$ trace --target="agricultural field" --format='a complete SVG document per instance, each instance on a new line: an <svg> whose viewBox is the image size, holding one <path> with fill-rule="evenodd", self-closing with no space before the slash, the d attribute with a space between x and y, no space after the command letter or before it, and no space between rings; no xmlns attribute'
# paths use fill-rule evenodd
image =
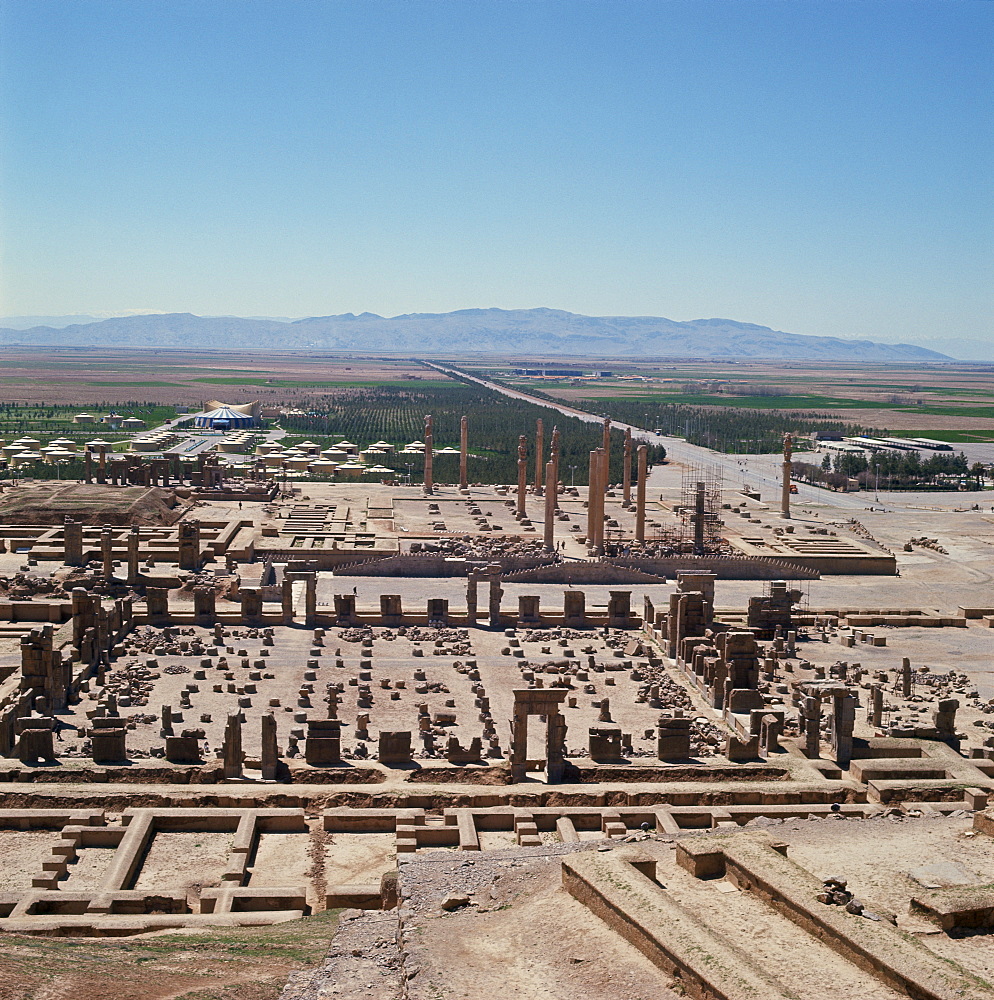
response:
<svg viewBox="0 0 994 1000"><path fill-rule="evenodd" d="M316 354L265 352L232 355L221 351L185 351L91 348L86 350L53 348L39 349L11 347L0 352L0 400L35 404L50 399L69 407L104 410L138 399L165 406L185 405L200 408L204 401L219 398L233 401L259 399L265 405L304 404L342 389L389 385L417 387L427 381L439 386L447 380L413 361Z"/></svg>
<svg viewBox="0 0 994 1000"><path fill-rule="evenodd" d="M577 377L536 377L517 374L519 364L462 362L465 371L495 377L507 385L555 398L587 409L687 437L691 442L732 452L767 451L787 430L804 435L819 430L929 437L955 444L994 440L994 369L989 365L974 364L924 365L832 365L802 362L676 363L593 362L581 358L572 363L557 359L548 366L588 373ZM610 370L610 375L592 376L595 369ZM529 368L541 368L542 361L528 361Z"/></svg>

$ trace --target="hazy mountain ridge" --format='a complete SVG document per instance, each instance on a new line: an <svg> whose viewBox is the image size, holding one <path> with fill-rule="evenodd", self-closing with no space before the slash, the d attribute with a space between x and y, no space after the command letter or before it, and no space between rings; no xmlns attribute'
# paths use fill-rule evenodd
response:
<svg viewBox="0 0 994 1000"><path fill-rule="evenodd" d="M953 360L945 354L912 345L790 334L754 324L716 318L680 322L657 317L591 317L555 309L540 308L524 310L470 309L438 314L409 314L388 318L369 313L305 318L289 322L235 317L201 317L188 313L125 316L63 327L37 326L26 329L0 328L0 346L96 346L229 349L234 350L312 350L387 351L429 356L441 352L482 352L525 355L644 356L711 358L775 358L787 360L828 360L900 362Z"/></svg>

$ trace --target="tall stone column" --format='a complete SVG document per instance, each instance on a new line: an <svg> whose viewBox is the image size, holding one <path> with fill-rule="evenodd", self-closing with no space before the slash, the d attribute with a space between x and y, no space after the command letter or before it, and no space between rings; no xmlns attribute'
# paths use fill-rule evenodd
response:
<svg viewBox="0 0 994 1000"><path fill-rule="evenodd" d="M526 512L527 472L527 440L525 435L519 436L517 469L518 473L517 494L517 505L516 510L519 515L524 516Z"/></svg>
<svg viewBox="0 0 994 1000"><path fill-rule="evenodd" d="M623 469L623 502L626 507L631 503L631 476L632 454L632 436L630 427L626 427L624 438Z"/></svg>
<svg viewBox="0 0 994 1000"><path fill-rule="evenodd" d="M555 478L554 463L550 460L546 465L545 504L544 525L544 547L546 551L553 551L555 546L554 537L555 526L557 485Z"/></svg>
<svg viewBox="0 0 994 1000"><path fill-rule="evenodd" d="M605 469L609 470L611 443L611 431L612 423L610 418L604 418L603 425L603 441L602 446L605 457ZM605 487L609 481L609 471L606 471L604 479Z"/></svg>
<svg viewBox="0 0 994 1000"><path fill-rule="evenodd" d="M92 455L88 448L84 453L84 479L87 484L91 484L93 480L93 476Z"/></svg>
<svg viewBox="0 0 994 1000"><path fill-rule="evenodd" d="M603 448L597 448L592 454L592 476L591 495L588 501L588 514L593 507L592 523L593 535L592 554L603 555L605 534L604 526L605 498L607 483L607 456Z"/></svg>
<svg viewBox="0 0 994 1000"><path fill-rule="evenodd" d="M589 455L587 517L587 532L586 530L588 552L594 549L596 542L596 532L595 528L596 506L595 494L598 487L598 460L596 450L592 450Z"/></svg>
<svg viewBox="0 0 994 1000"><path fill-rule="evenodd" d="M645 508L646 500L647 456L648 450L647 445L643 444L637 448L638 462L636 497L636 527L635 536L637 541L644 542L645 538L645 529L646 513Z"/></svg>
<svg viewBox="0 0 994 1000"><path fill-rule="evenodd" d="M791 519L790 502L790 489L792 461L792 438L791 434L785 434L783 444L782 481L781 510L781 519Z"/></svg>
<svg viewBox="0 0 994 1000"><path fill-rule="evenodd" d="M461 416L460 427L460 489L468 489L468 416Z"/></svg>
<svg viewBox="0 0 994 1000"><path fill-rule="evenodd" d="M536 422L536 443L535 470L534 493L541 495L543 487L543 471L544 433L543 419L539 418Z"/></svg>
<svg viewBox="0 0 994 1000"><path fill-rule="evenodd" d="M559 510L558 491L558 487L560 480L560 433L557 425L553 429L550 450L550 459L553 464L553 474L555 505L555 510Z"/></svg>
<svg viewBox="0 0 994 1000"><path fill-rule="evenodd" d="M434 491L433 476L433 449L434 445L433 436L433 417L427 414L424 419L425 426L424 433L424 493L427 495L432 495Z"/></svg>

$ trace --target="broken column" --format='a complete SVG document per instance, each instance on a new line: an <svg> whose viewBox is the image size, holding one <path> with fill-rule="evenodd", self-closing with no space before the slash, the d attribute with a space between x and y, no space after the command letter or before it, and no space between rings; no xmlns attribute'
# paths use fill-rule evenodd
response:
<svg viewBox="0 0 994 1000"><path fill-rule="evenodd" d="M460 488L464 490L468 488L468 420L467 416L463 415L460 421Z"/></svg>
<svg viewBox="0 0 994 1000"><path fill-rule="evenodd" d="M136 586L140 581L140 570L139 566L140 550L140 529L134 525L128 534L127 539L127 582L129 586Z"/></svg>
<svg viewBox="0 0 994 1000"><path fill-rule="evenodd" d="M476 570L469 570L467 577L466 603L467 607L467 624L475 624L477 620L478 610L478 587L480 576Z"/></svg>
<svg viewBox="0 0 994 1000"><path fill-rule="evenodd" d="M277 725L275 717L270 711L262 716L261 762L262 778L266 780L276 780L278 764Z"/></svg>
<svg viewBox="0 0 994 1000"><path fill-rule="evenodd" d="M501 623L501 599L503 595L503 590L501 586L501 563L490 563L487 568L487 573L489 580L489 618L491 627L499 627Z"/></svg>
<svg viewBox="0 0 994 1000"><path fill-rule="evenodd" d="M242 718L240 713L228 713L223 742L223 774L226 779L241 777L243 760L241 730Z"/></svg>
<svg viewBox="0 0 994 1000"><path fill-rule="evenodd" d="M102 563L102 573L105 580L109 580L113 579L113 531L109 526L105 526L101 529L100 536L100 543Z"/></svg>

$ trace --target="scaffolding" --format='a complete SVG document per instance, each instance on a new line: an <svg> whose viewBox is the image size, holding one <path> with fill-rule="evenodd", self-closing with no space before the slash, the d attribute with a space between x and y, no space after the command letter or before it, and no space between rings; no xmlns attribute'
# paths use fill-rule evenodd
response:
<svg viewBox="0 0 994 1000"><path fill-rule="evenodd" d="M722 496L722 471L718 466L692 465L684 468L681 481L681 496L679 508L681 531L681 549L702 555L719 552L721 546L720 515Z"/></svg>

